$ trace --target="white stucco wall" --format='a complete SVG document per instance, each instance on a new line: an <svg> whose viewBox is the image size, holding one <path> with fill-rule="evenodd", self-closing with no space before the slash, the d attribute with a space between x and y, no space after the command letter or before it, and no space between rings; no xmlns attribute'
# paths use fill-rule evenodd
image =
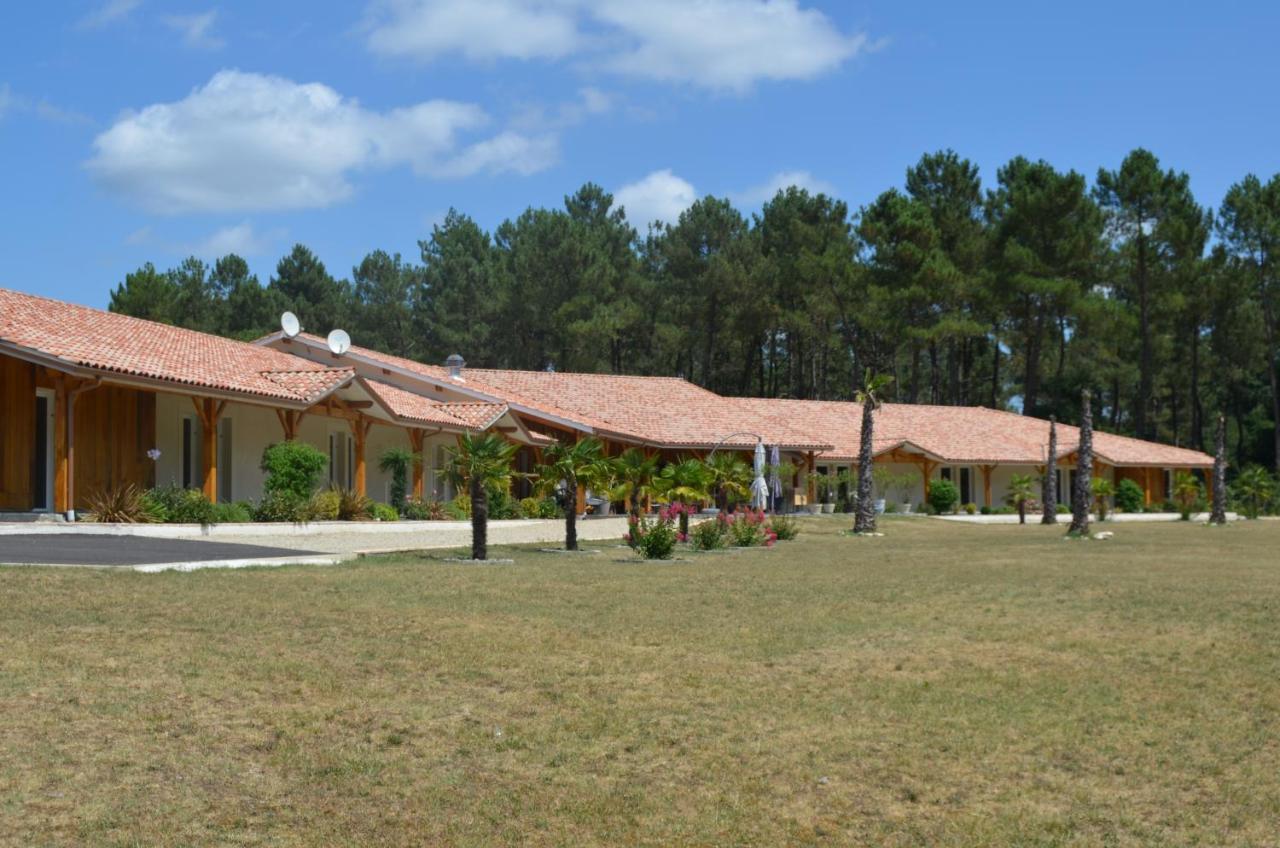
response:
<svg viewBox="0 0 1280 848"><path fill-rule="evenodd" d="M261 498L264 475L259 466L264 449L283 438L280 422L272 409L249 404L228 403L221 419L230 422L232 451L229 458L224 454L219 457L220 477L229 469L231 477L231 499L256 501ZM181 485L183 481L182 420L189 417L193 422L193 443L199 451L200 429L191 400L186 395L158 394L156 406L157 447L161 450L156 476L157 485ZM378 469L379 458L390 447L410 447L408 432L402 427L374 423L366 443L366 486L368 495L378 501L388 501L391 475ZM312 414L303 419L298 432L299 439L330 455L330 435L336 435L345 440L350 438L351 431L347 420ZM435 491L441 499L453 495L438 467L440 448L457 444L453 435L437 434L426 438L424 451L427 457L424 482L426 497L430 499ZM328 485L330 477L327 470L321 485ZM198 473L191 484L197 488L200 484ZM195 465L199 469L198 452Z"/></svg>

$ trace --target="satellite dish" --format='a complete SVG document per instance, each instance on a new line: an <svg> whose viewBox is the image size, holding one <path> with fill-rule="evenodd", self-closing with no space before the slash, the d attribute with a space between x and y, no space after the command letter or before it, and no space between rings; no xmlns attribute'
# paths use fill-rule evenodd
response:
<svg viewBox="0 0 1280 848"><path fill-rule="evenodd" d="M288 338L295 338L301 331L301 325L299 320L295 314L287 310L281 315L280 322L284 335Z"/></svg>
<svg viewBox="0 0 1280 848"><path fill-rule="evenodd" d="M351 345L351 339L346 331L339 329L335 329L329 333L327 339L328 347L334 355L342 355L350 349Z"/></svg>

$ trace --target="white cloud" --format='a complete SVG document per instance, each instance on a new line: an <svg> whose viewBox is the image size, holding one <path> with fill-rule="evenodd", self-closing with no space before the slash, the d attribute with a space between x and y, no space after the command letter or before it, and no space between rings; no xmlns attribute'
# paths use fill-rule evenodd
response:
<svg viewBox="0 0 1280 848"><path fill-rule="evenodd" d="M351 175L360 170L408 165L422 177L463 177L482 171L530 173L551 164L556 155L554 138L530 138L511 132L464 146L458 136L482 128L490 120L477 105L439 99L385 112L374 112L320 83L300 84L284 78L230 70L217 73L208 83L178 102L154 104L127 114L94 140L95 153L86 165L101 184L151 210L166 213L327 207L352 195Z"/></svg>
<svg viewBox="0 0 1280 848"><path fill-rule="evenodd" d="M165 25L179 34L185 46L196 49L215 50L225 45L222 39L213 34L212 29L217 17L217 10L211 10L203 13L184 15L172 15L162 18Z"/></svg>
<svg viewBox="0 0 1280 848"><path fill-rule="evenodd" d="M637 181L623 186L614 192L615 204L624 207L628 221L636 228L642 229L655 221L671 224L675 223L681 213L696 201L697 195L693 185L676 175L669 169L662 169L651 173Z"/></svg>
<svg viewBox="0 0 1280 848"><path fill-rule="evenodd" d="M760 81L811 79L834 70L855 55L876 48L864 33L845 34L818 9L803 8L798 0L491 0L385 0L374 5L370 16L368 47L381 55L431 60L456 52L471 60L561 58L574 54L586 64L631 77L690 84L716 90L744 92Z"/></svg>
<svg viewBox="0 0 1280 848"><path fill-rule="evenodd" d="M472 60L554 58L564 57L578 45L579 35L573 9L567 3L541 0L384 0L373 5L368 18L368 45L376 54L430 60L449 53L458 53Z"/></svg>
<svg viewBox="0 0 1280 848"><path fill-rule="evenodd" d="M836 193L833 185L815 177L810 172L803 170L790 170L776 173L763 183L750 187L739 192L731 193L730 198L736 205L749 207L761 205L773 199L778 192L792 186L806 190L811 194L821 193L831 195Z"/></svg>
<svg viewBox="0 0 1280 848"><path fill-rule="evenodd" d="M831 71L868 46L865 34L844 35L817 9L802 9L796 0L649 0L643 4L624 0L602 0L593 6L595 16L632 36L634 44L606 61L610 69L633 76L671 82L687 82L714 89L744 91L758 81L811 79Z"/></svg>
<svg viewBox="0 0 1280 848"><path fill-rule="evenodd" d="M77 27L81 29L95 29L104 27L122 20L126 18L141 5L141 0L108 0L93 11L81 18L77 23Z"/></svg>
<svg viewBox="0 0 1280 848"><path fill-rule="evenodd" d="M43 99L36 101L13 92L8 83L0 85L0 121L8 114L31 114L43 121L65 124L92 124L92 119L83 114L57 106Z"/></svg>
<svg viewBox="0 0 1280 848"><path fill-rule="evenodd" d="M261 255L269 251L284 235L282 229L265 233L257 232L248 220L239 224L219 229L202 240L186 246L181 252L212 259L220 258L231 253L246 257Z"/></svg>

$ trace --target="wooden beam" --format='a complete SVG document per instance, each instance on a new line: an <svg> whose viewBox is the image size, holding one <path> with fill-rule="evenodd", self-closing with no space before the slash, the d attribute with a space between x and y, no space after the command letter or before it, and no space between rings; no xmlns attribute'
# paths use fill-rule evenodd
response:
<svg viewBox="0 0 1280 848"><path fill-rule="evenodd" d="M415 428L409 428L408 432L413 459L412 466L412 497L421 501L424 497L424 479L423 454L425 438L425 431Z"/></svg>
<svg viewBox="0 0 1280 848"><path fill-rule="evenodd" d="M812 505L816 503L816 484L817 482L815 474L815 455L813 451L808 451L805 456L806 482L806 505Z"/></svg>
<svg viewBox="0 0 1280 848"><path fill-rule="evenodd" d="M54 376L55 396L55 418L54 431L55 453L54 496L54 510L65 514L71 509L70 500L70 468L69 449L70 445L68 421L69 403L69 393L65 376L59 373Z"/></svg>
<svg viewBox="0 0 1280 848"><path fill-rule="evenodd" d="M197 410L201 412L202 436L202 490L205 497L210 503L217 503L217 423L225 403L217 404L211 397L197 404Z"/></svg>
<svg viewBox="0 0 1280 848"><path fill-rule="evenodd" d="M354 413L355 417L349 421L354 440L355 466L354 481L354 489L358 495L363 496L367 495L366 480L366 464L365 449L368 432L372 425L372 421L359 413Z"/></svg>
<svg viewBox="0 0 1280 848"><path fill-rule="evenodd" d="M983 477L983 485L984 505L990 509L992 505L991 473L996 466L992 465L981 465L980 467Z"/></svg>

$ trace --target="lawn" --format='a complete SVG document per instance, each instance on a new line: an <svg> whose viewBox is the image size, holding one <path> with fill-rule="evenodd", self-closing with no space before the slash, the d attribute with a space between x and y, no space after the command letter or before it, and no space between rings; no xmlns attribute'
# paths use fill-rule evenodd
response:
<svg viewBox="0 0 1280 848"><path fill-rule="evenodd" d="M882 521L883 539L837 536L843 520L811 519L801 539L769 550L703 555L668 564L618 563L623 551L576 557L502 548L516 565L470 566L417 557L370 559L349 565L151 575L85 570L0 569L0 844L155 845L1192 845L1276 845L1280 818L1280 521L1219 528L1120 524L1107 542L1063 542L1063 528L976 527L905 518Z"/></svg>

